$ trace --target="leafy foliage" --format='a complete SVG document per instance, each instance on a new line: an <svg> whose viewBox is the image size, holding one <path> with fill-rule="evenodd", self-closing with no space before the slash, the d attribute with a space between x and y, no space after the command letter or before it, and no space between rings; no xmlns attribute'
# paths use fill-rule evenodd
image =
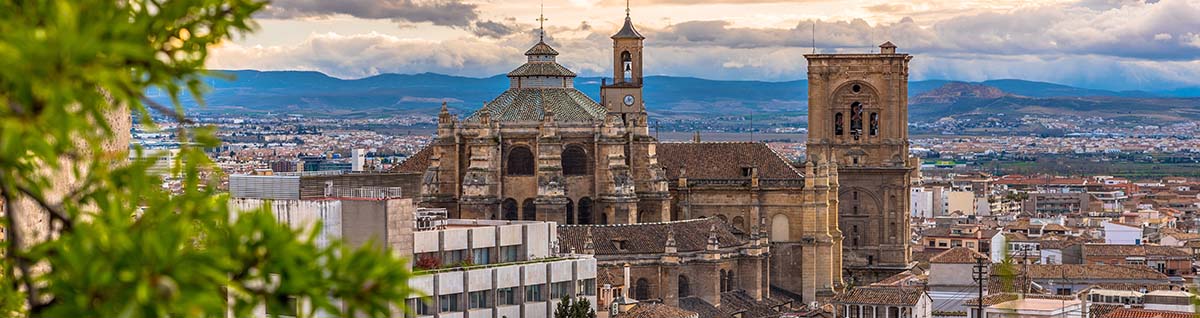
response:
<svg viewBox="0 0 1200 318"><path fill-rule="evenodd" d="M408 264L384 251L349 247L337 241L322 245L316 243L317 230L298 230L279 224L266 209L236 214L229 209L228 196L216 191L218 170L202 150L219 144L211 129L193 124L185 117L178 101L184 95L199 101L206 72L203 68L209 48L255 28L251 16L266 4L258 0L0 0L0 201L4 202L6 245L0 289L0 316L23 315L42 317L217 317L231 309L234 317L247 317L259 305L284 313L299 298L303 317L321 311L342 316L390 316L410 296ZM163 190L161 178L147 171L157 158L124 162L127 132L117 124L131 115L153 128L155 118L167 118L181 147L170 176L183 185L176 191ZM164 93L174 102L171 108L155 102L143 95L149 90ZM23 230L41 219L49 220L48 233Z"/></svg>
<svg viewBox="0 0 1200 318"><path fill-rule="evenodd" d="M574 300L568 296L564 296L556 306L554 313L554 318L595 318L595 312L592 308L588 299L580 297Z"/></svg>

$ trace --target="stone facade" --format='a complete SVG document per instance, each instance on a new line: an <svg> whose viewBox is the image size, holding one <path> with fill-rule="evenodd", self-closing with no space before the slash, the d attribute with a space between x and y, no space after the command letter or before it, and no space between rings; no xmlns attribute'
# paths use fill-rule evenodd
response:
<svg viewBox="0 0 1200 318"><path fill-rule="evenodd" d="M907 87L909 54L896 54L896 47L889 42L880 46L880 54L808 54L809 104L809 137L807 151L808 161L836 163L839 188L829 202L837 207L844 248L843 265L858 284L874 282L910 267L910 228L909 221L911 178L917 166L915 160L910 157L907 124Z"/></svg>

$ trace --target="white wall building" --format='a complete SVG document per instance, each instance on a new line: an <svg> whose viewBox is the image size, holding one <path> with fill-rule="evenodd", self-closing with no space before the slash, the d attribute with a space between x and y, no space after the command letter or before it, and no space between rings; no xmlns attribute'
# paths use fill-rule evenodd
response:
<svg viewBox="0 0 1200 318"><path fill-rule="evenodd" d="M1141 245L1143 236L1143 231L1140 226L1136 226L1128 224L1109 222L1104 222L1103 224L1105 244L1139 245Z"/></svg>
<svg viewBox="0 0 1200 318"><path fill-rule="evenodd" d="M934 217L934 207L933 192L923 187L913 187L910 195L911 209L912 213L911 216L915 218L930 218Z"/></svg>

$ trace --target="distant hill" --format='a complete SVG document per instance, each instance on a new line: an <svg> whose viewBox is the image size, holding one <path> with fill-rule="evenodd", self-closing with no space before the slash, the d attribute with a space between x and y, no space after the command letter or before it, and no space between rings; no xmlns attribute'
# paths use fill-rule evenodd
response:
<svg viewBox="0 0 1200 318"><path fill-rule="evenodd" d="M981 117L1034 115L1043 117L1072 116L1112 119L1134 123L1157 124L1187 120L1200 120L1200 98L1135 97L1149 93L1139 92L1118 92L1089 90L1053 84L1009 80L978 83L950 82L942 86L910 98L909 112L911 121L928 121L948 117ZM1018 94L997 87L992 84L1011 88L1025 94Z"/></svg>
<svg viewBox="0 0 1200 318"><path fill-rule="evenodd" d="M195 101L185 97L183 103L191 110L221 113L291 113L315 116L341 116L360 117L410 113L433 114L444 100L459 114L470 113L508 88L508 80L502 75L485 78L462 77L430 73L414 74L385 74L359 79L337 79L318 72L237 70L222 71L205 82L212 88L205 96L207 107L197 109ZM1137 113L1162 105L1189 104L1196 100L1165 98L1172 96L1200 96L1200 88L1185 88L1167 92L1119 92L1081 88L1049 83L1018 80L996 80L972 83L937 80L909 82L912 121L931 120L963 112L1012 111L1016 109L1041 110L1067 109L1073 111L1109 110L1115 112ZM646 78L646 100L650 111L661 115L682 114L708 115L783 112L801 114L807 113L807 82L803 80L781 82L713 80L689 77L651 76ZM598 99L601 77L576 78L576 87L593 98ZM151 97L163 102L169 101L160 92L149 91Z"/></svg>

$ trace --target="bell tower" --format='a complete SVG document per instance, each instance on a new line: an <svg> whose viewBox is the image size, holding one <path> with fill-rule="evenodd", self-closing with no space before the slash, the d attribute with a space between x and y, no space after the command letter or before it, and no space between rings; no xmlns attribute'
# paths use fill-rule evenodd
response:
<svg viewBox="0 0 1200 318"><path fill-rule="evenodd" d="M601 88L601 104L605 106L610 114L618 114L627 124L636 117L631 115L645 115L645 105L643 99L643 43L645 38L635 29L630 17L630 11L627 2L626 15L622 28L610 38L613 40L613 75L611 83L604 83Z"/></svg>
<svg viewBox="0 0 1200 318"><path fill-rule="evenodd" d="M838 226L842 234L843 264L855 285L866 285L906 269L910 266L910 182L916 165L910 158L907 120L908 64L912 56L896 52L896 46L889 42L880 45L878 54L805 54L808 61L809 113L807 160L814 163L836 163L839 187L837 195Z"/></svg>

